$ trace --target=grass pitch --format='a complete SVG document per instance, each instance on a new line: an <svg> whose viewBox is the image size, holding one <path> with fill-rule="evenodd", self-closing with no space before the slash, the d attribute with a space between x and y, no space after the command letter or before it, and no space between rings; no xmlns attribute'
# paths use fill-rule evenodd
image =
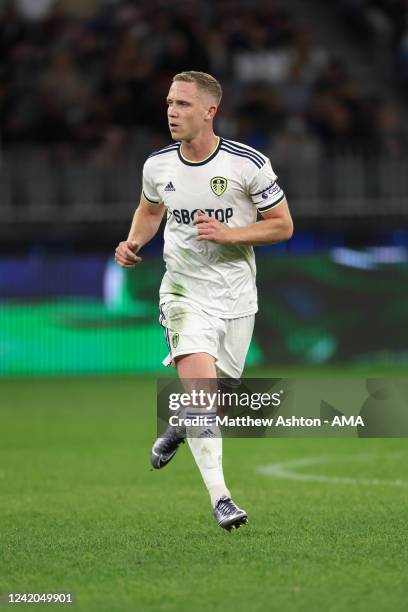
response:
<svg viewBox="0 0 408 612"><path fill-rule="evenodd" d="M1 381L0 516L0 592L73 592L75 600L74 610L87 612L162 611L304 611L406 611L408 588L407 505L408 485L369 483L376 479L407 482L408 443L407 439L249 439L224 441L224 469L235 500L249 512L250 525L230 534L217 527L211 513L209 500L187 445L182 446L175 461L159 473L149 469L149 451L155 435L155 379L96 378L56 380ZM297 471L333 477L333 481L275 478L256 472L259 466L324 455L332 457L330 463L301 468ZM347 475L356 482L338 483L334 479ZM36 605L36 610L54 608Z"/></svg>

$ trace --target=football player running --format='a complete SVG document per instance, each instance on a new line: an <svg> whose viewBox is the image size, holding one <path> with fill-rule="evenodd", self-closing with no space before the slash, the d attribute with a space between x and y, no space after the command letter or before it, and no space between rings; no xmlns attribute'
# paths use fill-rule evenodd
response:
<svg viewBox="0 0 408 612"><path fill-rule="evenodd" d="M156 235L165 212L167 219L164 235L164 257L166 269L160 288L160 323L164 327L169 353L163 363L175 367L187 390L191 391L200 380L209 390L214 389L217 377L237 379L241 376L252 335L257 307L256 270L253 246L271 244L291 239L293 224L286 199L268 158L252 147L220 137L214 133L213 123L222 95L221 86L215 78L205 73L190 71L174 75L167 99L169 128L174 143L148 156L143 169L143 189L127 240L120 242L115 251L115 261L124 268L136 266L142 261L138 252ZM222 439L215 420L216 410L203 406L212 426L203 428L178 426L170 426L154 443L151 454L153 468L161 469L171 461L181 443L187 440L210 496L216 522L223 528L229 530L247 523L247 513L236 505L225 482L222 464ZM197 415L197 410L187 409L186 417Z"/></svg>

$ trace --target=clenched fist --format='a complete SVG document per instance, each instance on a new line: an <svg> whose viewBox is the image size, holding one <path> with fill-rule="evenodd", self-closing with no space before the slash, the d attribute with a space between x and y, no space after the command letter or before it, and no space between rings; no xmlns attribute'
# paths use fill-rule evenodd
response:
<svg viewBox="0 0 408 612"><path fill-rule="evenodd" d="M205 240L214 242L220 244L230 244L232 235L230 228L216 219L205 214L199 211L192 224L197 227L197 241Z"/></svg>
<svg viewBox="0 0 408 612"><path fill-rule="evenodd" d="M125 268L129 268L133 267L142 262L142 258L139 257L135 254L138 252L139 246L135 241L121 241L115 251L115 261L121 266Z"/></svg>

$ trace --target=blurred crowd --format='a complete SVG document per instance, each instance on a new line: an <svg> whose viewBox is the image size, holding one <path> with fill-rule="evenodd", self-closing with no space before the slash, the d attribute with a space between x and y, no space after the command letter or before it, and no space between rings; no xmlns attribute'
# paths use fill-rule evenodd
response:
<svg viewBox="0 0 408 612"><path fill-rule="evenodd" d="M2 146L5 150L36 144L51 158L63 160L92 160L102 165L125 158L131 147L142 147L148 137L151 146L159 147L169 142L165 110L165 99L172 76L179 71L194 69L212 73L222 82L224 94L216 131L224 136L244 142L280 158L281 163L292 160L311 162L326 156L348 153L402 158L407 153L408 143L399 110L389 102L385 92L367 95L353 78L344 63L316 42L310 29L298 23L282 2L271 0L186 0L169 2L154 0L145 3L122 0L0 0L0 117ZM345 11L345 4L408 5L407 1L388 1L341 0ZM404 44L406 68L408 74L408 34L399 34L402 64Z"/></svg>
<svg viewBox="0 0 408 612"><path fill-rule="evenodd" d="M355 36L374 56L385 55L390 56L390 65L395 69L396 78L400 80L406 95L408 96L408 0L336 0L339 14L344 20L350 30Z"/></svg>

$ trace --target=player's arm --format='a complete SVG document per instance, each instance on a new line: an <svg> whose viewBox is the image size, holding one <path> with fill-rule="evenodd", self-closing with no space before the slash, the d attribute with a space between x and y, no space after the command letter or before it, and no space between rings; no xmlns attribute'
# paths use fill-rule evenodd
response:
<svg viewBox="0 0 408 612"><path fill-rule="evenodd" d="M283 199L281 202L266 212L261 213L263 219L253 224L247 226L231 228L206 215L201 215L197 216L193 223L197 225L198 229L197 240L209 240L221 244L247 245L254 246L272 244L290 239L293 233L293 224L286 199Z"/></svg>
<svg viewBox="0 0 408 612"><path fill-rule="evenodd" d="M127 240L120 242L115 251L115 261L123 267L133 267L142 261L140 257L136 255L144 245L152 239L156 234L158 230L164 214L165 208L163 203L150 203L142 193L139 205L135 212Z"/></svg>
<svg viewBox="0 0 408 612"><path fill-rule="evenodd" d="M288 205L287 200L285 199L265 213L260 213L263 219L251 225L244 227L230 228L230 236L231 244L258 246L261 245L272 244L288 240L293 236L293 224Z"/></svg>

